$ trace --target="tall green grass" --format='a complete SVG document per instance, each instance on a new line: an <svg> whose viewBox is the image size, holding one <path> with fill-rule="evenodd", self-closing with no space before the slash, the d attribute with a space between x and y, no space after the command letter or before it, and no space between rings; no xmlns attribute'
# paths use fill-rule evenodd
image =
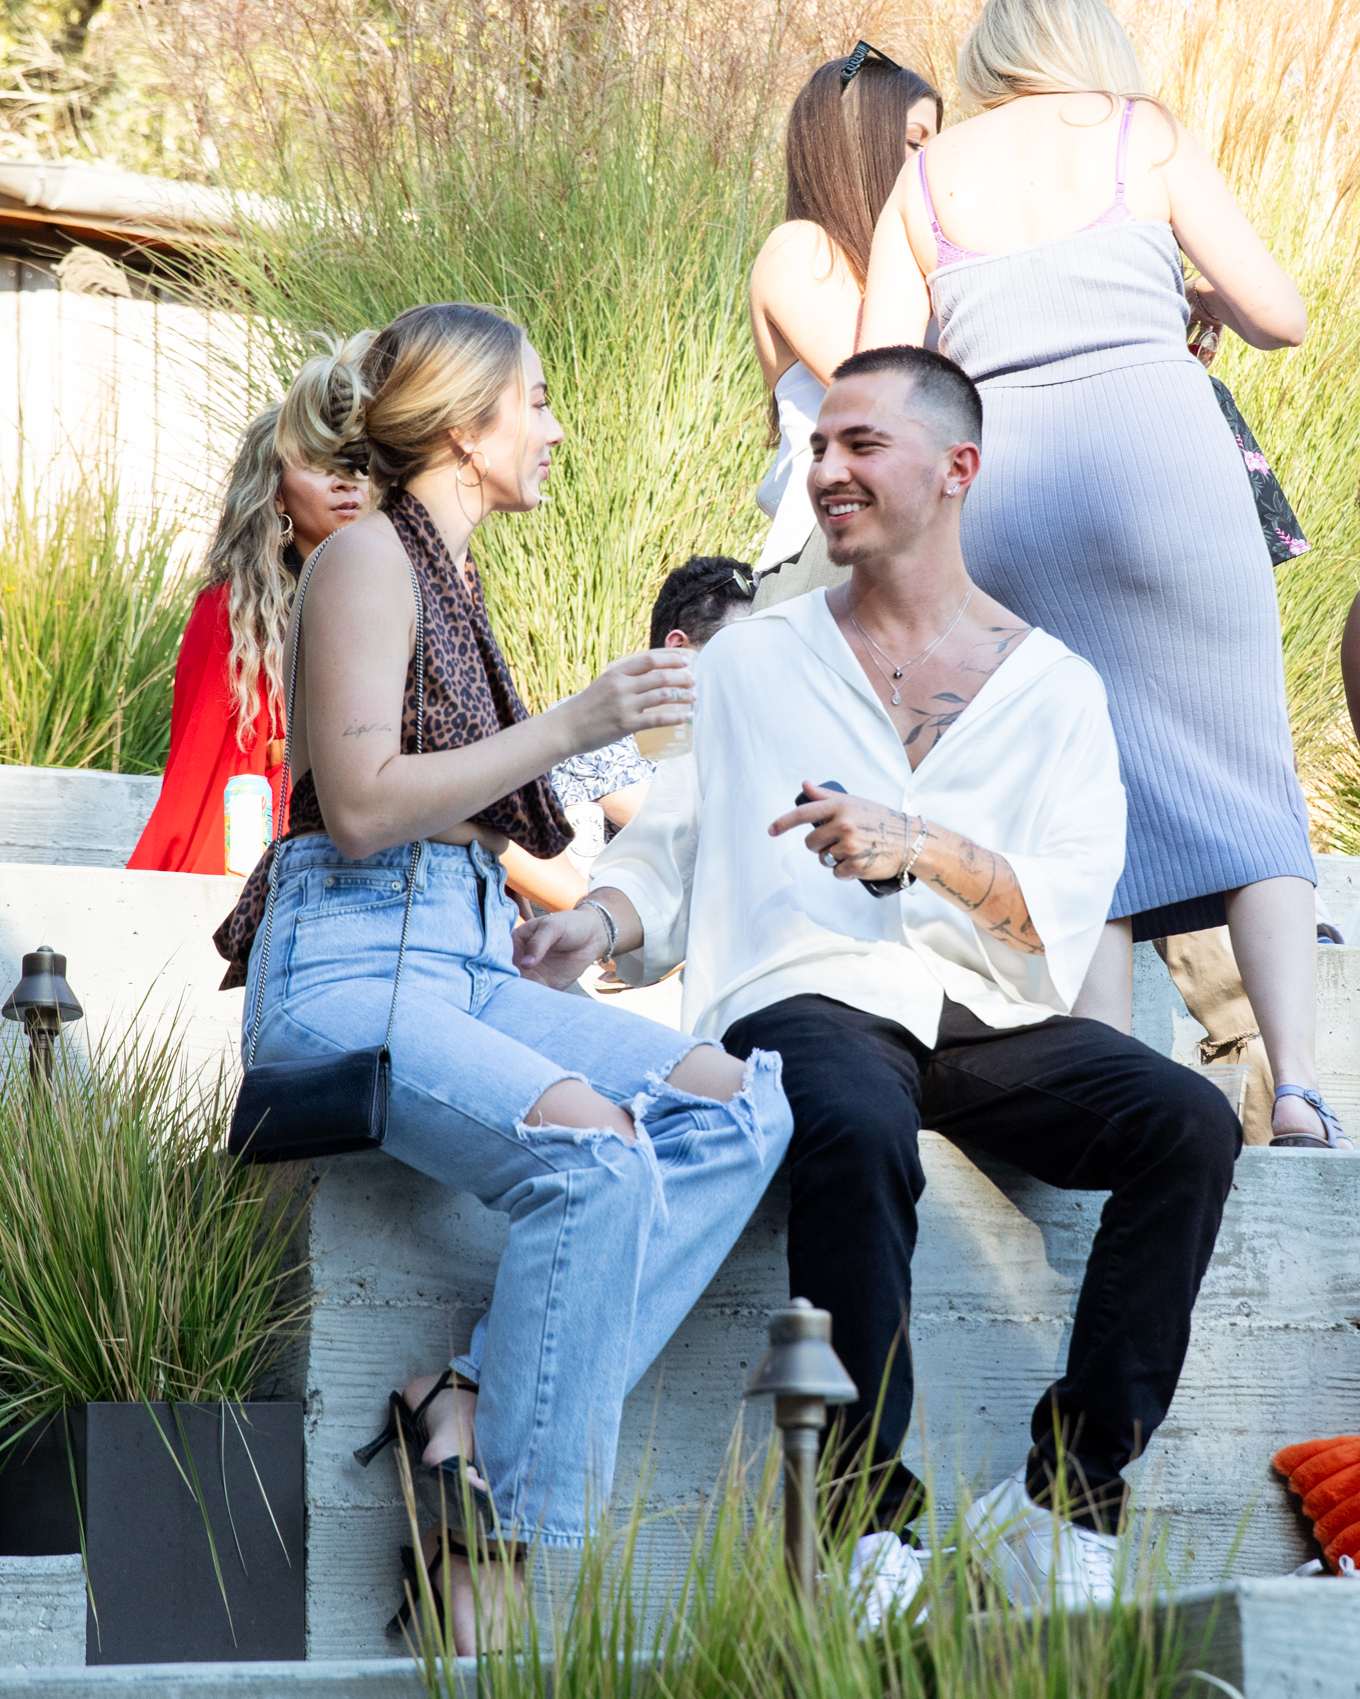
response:
<svg viewBox="0 0 1360 1699"><path fill-rule="evenodd" d="M924 1557L925 1582L912 1602L871 1633L864 1628L864 1595L850 1587L850 1557L857 1520L842 1534L821 1528L818 1593L811 1609L790 1583L784 1561L777 1441L752 1453L738 1430L713 1493L691 1510L649 1515L642 1508L645 1483L630 1509L602 1522L573 1566L562 1566L561 1554L532 1552L524 1603L509 1606L508 1655L483 1655L478 1664L478 1691L488 1699L740 1699L1164 1699L1203 1699L1237 1690L1199 1671L1209 1657L1213 1620L1191 1627L1168 1597L1169 1573L1161 1547L1128 1541L1117 1603L1107 1611L1026 1610L1013 1607L963 1524L966 1490L957 1512L937 1517L933 1495L918 1526L933 1544ZM443 1699L466 1688L427 1584L422 1582L413 1643L432 1699ZM495 1586L488 1563L473 1563L474 1588L484 1628ZM668 1570L650 1554L654 1537L673 1521L679 1555ZM567 1577L554 1588L553 1573L534 1575L549 1563ZM406 1475L413 1536L418 1525Z"/></svg>
<svg viewBox="0 0 1360 1699"><path fill-rule="evenodd" d="M268 43L291 64L289 94L240 120L248 144L234 162L281 207L281 221L206 259L198 281L207 298L249 312L281 386L321 335L380 325L413 301L482 300L525 324L545 363L554 407L567 430L543 509L484 527L476 548L499 633L526 699L538 709L585 684L612 657L644 643L650 601L666 572L692 552L748 554L763 522L751 499L767 458L763 389L751 356L745 301L749 265L774 216L780 188L767 168L777 112L751 106L751 84L769 65L764 29L746 27L751 72L727 90L732 41L709 40L697 11L644 12L564 5L543 14L487 14L462 0L418 8L336 7L307 21L288 5L271 12ZM267 48L256 74L271 75Z"/></svg>
<svg viewBox="0 0 1360 1699"><path fill-rule="evenodd" d="M173 676L181 637L196 586L184 578L174 554L180 529L173 517L134 521L122 509L115 486L7 494L0 511L0 763L101 768L143 774L162 772L168 754Z"/></svg>
<svg viewBox="0 0 1360 1699"><path fill-rule="evenodd" d="M741 8L732 0L626 0L608 9L569 0L485 10L466 0L199 0L192 52L168 24L149 48L178 99L215 114L215 161L223 178L275 196L283 218L209 259L198 281L214 303L235 302L253 314L280 385L322 332L346 333L420 299L481 298L523 320L542 354L567 433L548 509L489 527L479 547L498 628L531 706L544 707L644 637L644 611L663 572L694 549L747 552L761 525L752 497L765 458L763 398L745 319L748 263L781 209L780 127L791 96L811 66L864 36L933 77L958 117L952 62L978 0L930 0L908 12L876 1L782 0ZM1266 356L1235 344L1219 365L1281 476L1315 548L1279 572L1287 690L1319 848L1360 848L1360 758L1343 717L1336 646L1347 605L1360 584L1359 463L1352 422L1360 399L1360 305L1353 285L1360 242L1359 0L1266 0L1250 9L1210 0L1150 0L1120 6L1156 88L1208 144L1268 244L1301 281L1314 323L1300 351Z"/></svg>
<svg viewBox="0 0 1360 1699"><path fill-rule="evenodd" d="M244 1400L261 1385L280 1348L305 1311L289 1285L295 1212L271 1171L230 1162L220 1153L235 1091L231 1079L190 1069L174 1039L136 1032L96 1049L85 1065L64 1046L52 1090L30 1091L22 1036L7 1024L0 1066L0 1428L21 1428L68 1406L90 1402Z"/></svg>

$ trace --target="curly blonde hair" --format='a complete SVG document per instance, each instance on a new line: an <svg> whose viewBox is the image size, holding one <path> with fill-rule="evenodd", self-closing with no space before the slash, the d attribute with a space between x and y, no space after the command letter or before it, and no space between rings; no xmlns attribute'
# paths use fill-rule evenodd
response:
<svg viewBox="0 0 1360 1699"><path fill-rule="evenodd" d="M267 699L271 720L281 733L284 712L282 667L294 582L284 562L284 536L276 506L282 487L285 466L275 443L280 404L273 404L254 418L246 429L228 480L221 516L207 557L206 588L229 585L228 610L231 644L228 672L236 704L236 738L239 749L248 750L254 742L262 695Z"/></svg>

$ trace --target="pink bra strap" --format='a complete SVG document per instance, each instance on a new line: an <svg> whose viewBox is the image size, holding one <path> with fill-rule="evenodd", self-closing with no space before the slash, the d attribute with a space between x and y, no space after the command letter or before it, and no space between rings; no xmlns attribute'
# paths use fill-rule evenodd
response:
<svg viewBox="0 0 1360 1699"><path fill-rule="evenodd" d="M938 245L943 238L937 219L926 170L926 157L925 148L918 150L918 166L921 189L930 224Z"/></svg>
<svg viewBox="0 0 1360 1699"><path fill-rule="evenodd" d="M1117 143L1116 164L1116 188L1115 205L1123 206L1125 202L1127 146L1131 121L1135 105L1134 100L1128 100L1125 104Z"/></svg>

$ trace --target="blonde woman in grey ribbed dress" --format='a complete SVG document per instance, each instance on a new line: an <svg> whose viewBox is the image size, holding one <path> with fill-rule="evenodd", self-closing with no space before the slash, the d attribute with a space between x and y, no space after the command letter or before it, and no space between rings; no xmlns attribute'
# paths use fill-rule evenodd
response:
<svg viewBox="0 0 1360 1699"><path fill-rule="evenodd" d="M1074 1011L1131 1027L1133 941L1227 924L1277 1084L1272 1132L1292 1143L1334 1143L1341 1129L1316 1091L1314 874L1303 798L1293 769L1274 579L1241 456L1185 335L1190 316L1221 322L1260 350L1298 345L1307 319L1298 291L1262 244L1203 148L1151 99L1126 33L1100 0L989 0L960 54L959 84L980 115L946 131L906 166L875 232L860 346L920 342L933 308L941 347L979 383L984 399L984 470L964 515L963 542L972 577L985 590L1089 659L1105 678L1129 795L1127 864L1091 974ZM1179 253L1201 273L1186 295Z"/></svg>

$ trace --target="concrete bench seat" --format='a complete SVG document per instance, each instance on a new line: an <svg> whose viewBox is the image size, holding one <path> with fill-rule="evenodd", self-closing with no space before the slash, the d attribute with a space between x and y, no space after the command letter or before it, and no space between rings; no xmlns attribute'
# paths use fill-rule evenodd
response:
<svg viewBox="0 0 1360 1699"><path fill-rule="evenodd" d="M1360 1298L1352 1227L1360 1212L1360 1158L1253 1150L1244 1151L1215 1257L1201 1293L1186 1372L1168 1420L1134 1473L1142 1506L1168 1523L1173 1576L1180 1584L1221 1580L1240 1530L1243 1536L1234 1574L1278 1577L1311 1555L1302 1530L1268 1461L1279 1445L1304 1437L1355 1430L1360 1409ZM478 1205L379 1155L338 1158L319 1173L308 1229L318 1307L288 1391L307 1400L309 1656L374 1657L398 1650L381 1633L398 1597L396 1547L409 1537L393 1462L386 1456L364 1471L350 1455L381 1423L386 1392L462 1350L490 1296L505 1223ZM1062 1193L994 1163L983 1169L937 1134L923 1135L927 1181L917 1257L912 1332L925 1440L918 1424L907 1460L929 1470L947 1501L959 1473L985 1487L1019 1465L1027 1449L1030 1408L1063 1361L1078 1282L1102 1202L1101 1194ZM696 1308L626 1405L616 1488L627 1504L643 1466L652 1469L648 1507L690 1504L713 1483L740 1411L742 1385L764 1350L767 1318L787 1294L783 1244L786 1197L777 1182Z"/></svg>
<svg viewBox="0 0 1360 1699"><path fill-rule="evenodd" d="M1247 1519L1236 1573L1278 1576L1310 1553L1268 1458L1287 1441L1360 1428L1360 1279L1353 1234L1360 1207L1360 1159L1308 1152L1244 1152L1218 1249L1197 1309L1190 1363L1169 1419L1137 1473L1143 1503L1168 1516L1181 1582L1218 1580L1239 1527ZM307 1400L309 1531L309 1649L314 1658L395 1656L381 1629L397 1598L396 1548L407 1536L390 1458L360 1471L350 1452L379 1426L387 1391L449 1359L489 1300L504 1227L501 1219L381 1155L336 1160L318 1189L308 1231L319 1303L313 1324L277 1390ZM930 1133L923 1140L928 1182L917 1263L913 1336L929 1460L946 1497L959 1469L985 1486L1019 1464L1025 1448L1030 1407L1063 1358L1078 1278L1102 1200L1098 1194L1062 1194L999 1168L983 1169ZM232 1050L242 995L215 991L222 970L208 937L234 899L240 881L89 866L0 865L0 974L15 983L21 953L47 941L69 956L68 978L87 1011L75 1044L125 1023L155 981L151 1013L179 1012L193 1061L213 1066ZM693 1313L628 1404L617 1482L626 1496L644 1463L654 1468L652 1504L690 1503L718 1474L747 1375L763 1350L767 1315L787 1297L783 1244L784 1197L777 1184ZM1360 1127L1360 948L1320 951L1319 1058L1324 1090L1353 1128ZM1150 947L1139 946L1136 1032L1157 1050L1190 1061L1199 1033ZM1333 913L1344 913L1358 893L1360 860L1319 858L1323 889ZM675 1020L677 981L640 995L654 1018Z"/></svg>

